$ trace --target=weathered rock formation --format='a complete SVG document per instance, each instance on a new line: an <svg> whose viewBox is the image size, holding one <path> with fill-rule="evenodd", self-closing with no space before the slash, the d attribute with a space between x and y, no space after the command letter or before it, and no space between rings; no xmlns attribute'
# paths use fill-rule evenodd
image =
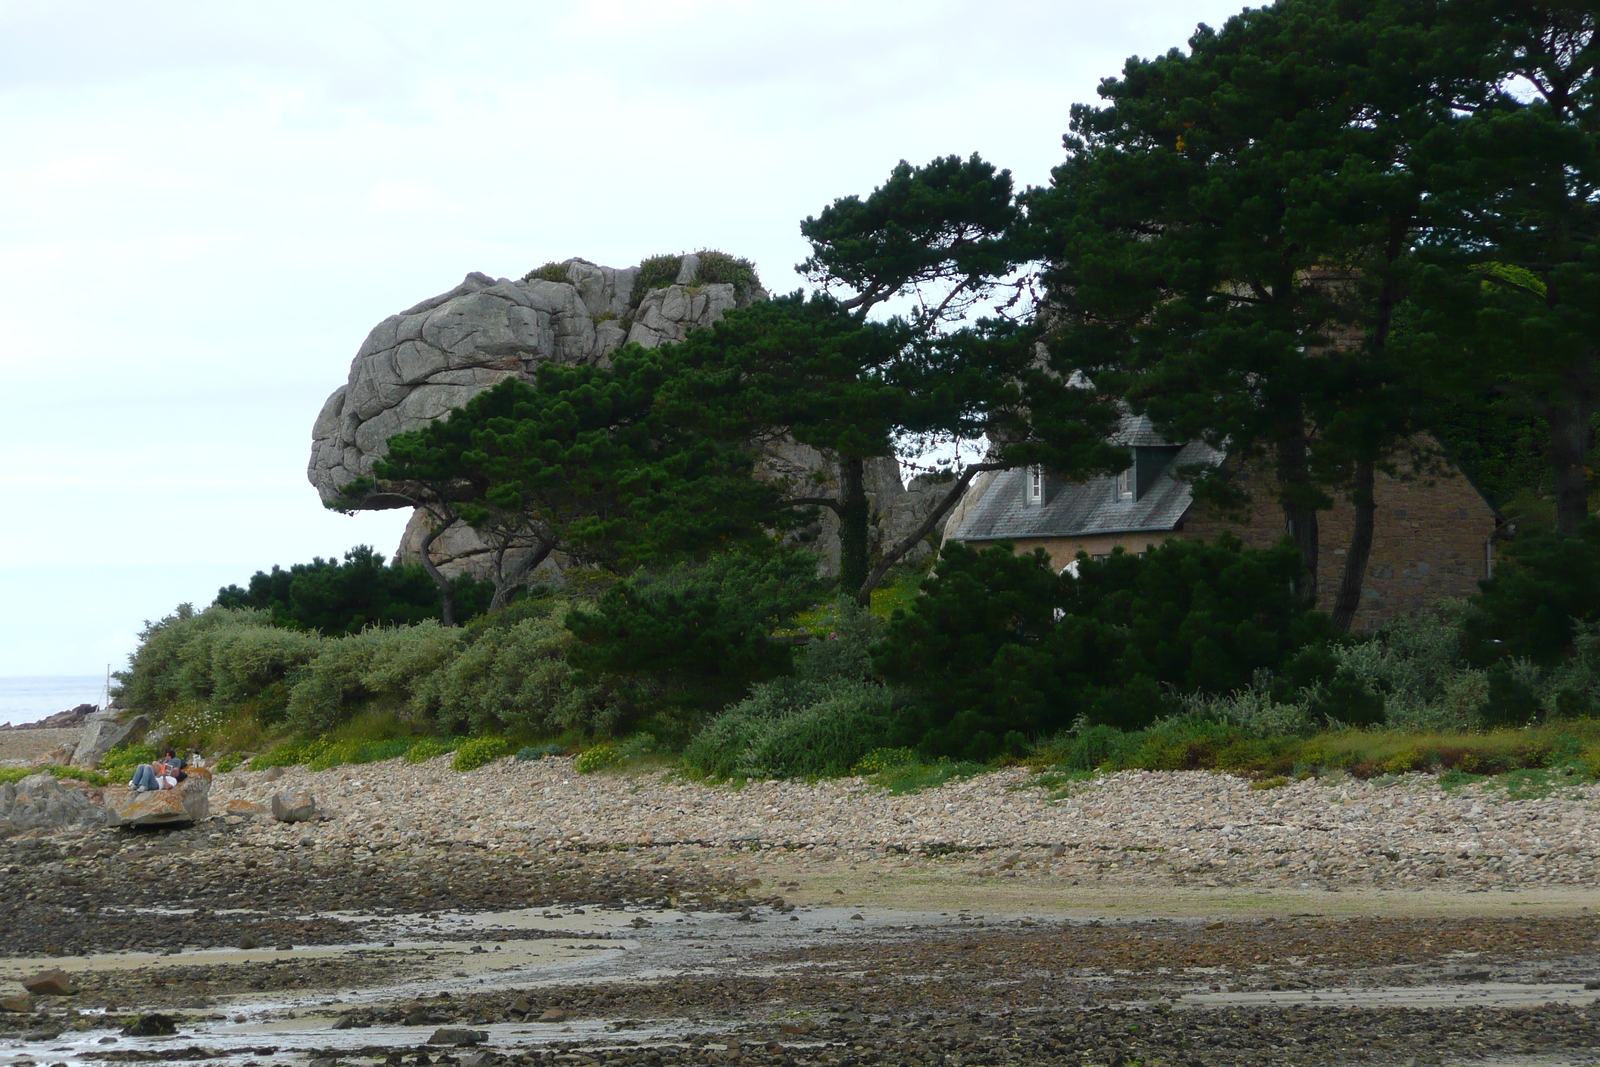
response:
<svg viewBox="0 0 1600 1067"><path fill-rule="evenodd" d="M186 779L175 788L141 792L125 787L112 787L105 791L106 807L115 818L115 824L125 826L177 825L204 821L209 815L210 772L204 769L196 769L188 772Z"/></svg>
<svg viewBox="0 0 1600 1067"><path fill-rule="evenodd" d="M54 831L71 828L97 828L107 823L107 812L97 801L99 793L79 782L57 779L46 772L26 777L17 783L0 783L0 838L35 830Z"/></svg>
<svg viewBox="0 0 1600 1067"><path fill-rule="evenodd" d="M458 287L388 318L372 330L353 360L347 383L329 397L315 423L308 479L329 502L352 480L370 474L390 435L424 426L509 376L531 380L542 363L601 363L626 341L650 347L682 340L690 330L711 325L728 311L768 297L763 289L723 283L697 285L700 260L693 254L683 256L675 283L636 293L639 268L613 269L575 258L564 263L566 281L533 278L518 283L473 272ZM886 539L913 528L930 507L923 492L906 492L893 460L879 460L869 470L869 493L880 516L878 535ZM488 574L487 549L473 530L458 523L437 537L430 552L446 573ZM822 474L824 486L829 479L820 455L793 443L775 451L768 465L773 473ZM826 511L813 535L825 573L837 566L836 524ZM418 512L408 525L396 556L402 561L417 561L428 519ZM558 553L540 571L558 572L563 561ZM368 501L370 507L405 506L382 498Z"/></svg>
<svg viewBox="0 0 1600 1067"><path fill-rule="evenodd" d="M136 743L144 739L150 725L149 719L142 715L134 717L126 723L118 723L118 710L108 709L89 714L82 734L73 752L72 765L83 768L94 768L114 746L124 743Z"/></svg>

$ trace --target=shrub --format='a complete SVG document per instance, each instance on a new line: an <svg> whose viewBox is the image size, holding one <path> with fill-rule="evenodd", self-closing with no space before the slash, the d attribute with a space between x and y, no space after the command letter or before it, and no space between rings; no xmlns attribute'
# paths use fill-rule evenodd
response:
<svg viewBox="0 0 1600 1067"><path fill-rule="evenodd" d="M697 285L724 284L733 284L739 296L743 297L760 286L760 281L753 263L749 259L735 257L727 253L716 250L702 249L697 252L699 264L695 281Z"/></svg>
<svg viewBox="0 0 1600 1067"><path fill-rule="evenodd" d="M567 262L550 261L541 266L530 271L520 279L524 283L536 280L542 280L551 282L564 283L570 282L569 266Z"/></svg>
<svg viewBox="0 0 1600 1067"><path fill-rule="evenodd" d="M140 764L151 763L163 754L153 746L142 742L133 744L125 744L114 747L100 760L98 769L113 781L120 780L125 782L131 779L134 771Z"/></svg>
<svg viewBox="0 0 1600 1067"><path fill-rule="evenodd" d="M218 607L266 610L274 626L335 636L358 633L368 627L403 625L441 617L442 599L438 587L420 564L385 566L384 557L369 546L358 546L345 553L343 563L318 557L308 564L293 564L287 571L274 564L270 572L256 572L245 590L234 584L220 590L215 603ZM493 586L464 575L455 582L456 618L464 620L486 611Z"/></svg>
<svg viewBox="0 0 1600 1067"><path fill-rule="evenodd" d="M473 626L459 652L418 683L414 690L417 705L435 717L442 727L476 734L506 731L550 735L573 729L599 733L613 729L620 718L620 708L603 685L582 681L569 665L568 655L577 640L562 624L566 601L534 601L514 606Z"/></svg>
<svg viewBox="0 0 1600 1067"><path fill-rule="evenodd" d="M449 665L465 641L461 629L445 629L432 619L418 625L393 629L374 629L328 641L292 689L287 703L286 724L306 734L334 729L376 700L386 700L390 705L416 711L427 699L417 700L419 690L424 691L436 673Z"/></svg>
<svg viewBox="0 0 1600 1067"><path fill-rule="evenodd" d="M1246 549L1226 534L1215 543L1170 541L1138 557L1119 550L1103 561L1079 555L1077 573L1056 574L1043 550L1019 557L1007 544L981 551L952 544L910 611L896 613L873 659L883 676L910 689L930 713L932 728L921 744L928 751L985 759L1016 745L1018 737L1058 731L1080 714L1092 722L1135 729L1174 709L1170 690L1223 694L1250 685L1256 670L1277 668L1302 648L1328 638L1326 617L1301 605L1291 590L1300 566L1297 552L1288 543L1263 551Z"/></svg>
<svg viewBox="0 0 1600 1067"><path fill-rule="evenodd" d="M1506 659L1525 658L1542 667L1554 667L1572 654L1580 625L1600 621L1600 517L1587 520L1573 536L1550 531L1526 535L1508 543L1492 577L1482 582L1462 625L1467 653L1471 661L1484 666Z"/></svg>
<svg viewBox="0 0 1600 1067"><path fill-rule="evenodd" d="M873 749L860 759L851 769L851 776L866 776L876 774L886 769L914 763L918 760L915 750L907 747Z"/></svg>
<svg viewBox="0 0 1600 1067"><path fill-rule="evenodd" d="M461 740L453 738L427 737L414 742L404 755L407 763L420 764L452 752L459 746Z"/></svg>
<svg viewBox="0 0 1600 1067"><path fill-rule="evenodd" d="M566 622L581 644L571 651L571 661L590 677L609 676L623 684L650 689L667 703L697 713L709 712L743 696L752 684L790 673L793 664L792 645L772 639L773 630L790 624L798 612L813 602L820 587L815 575L815 558L799 549L783 549L763 554L725 553L700 564L683 564L656 573L642 572L604 592L594 612L572 611Z"/></svg>
<svg viewBox="0 0 1600 1067"><path fill-rule="evenodd" d="M549 743L541 745L524 746L515 753L515 760L520 761L529 761L538 760L548 757L563 756L566 751L565 747L558 744Z"/></svg>
<svg viewBox="0 0 1600 1067"><path fill-rule="evenodd" d="M217 762L215 767L216 773L229 773L246 761L243 753L233 752L223 755Z"/></svg>
<svg viewBox="0 0 1600 1067"><path fill-rule="evenodd" d="M648 257L641 261L638 272L635 277L630 297L630 307L636 309L646 293L654 289L667 287L675 283L682 266L682 254L676 255L660 255Z"/></svg>
<svg viewBox="0 0 1600 1067"><path fill-rule="evenodd" d="M904 741L911 733L903 696L871 679L868 647L873 631L873 618L851 605L842 609L830 639L811 642L797 657L795 674L755 685L745 699L712 720L686 746L681 761L688 771L714 779L838 775L846 774L868 752ZM798 753L796 747L807 744L823 746L810 754ZM842 736L844 731L859 729L858 737Z"/></svg>
<svg viewBox="0 0 1600 1067"><path fill-rule="evenodd" d="M503 736L490 735L471 738L459 746L452 761L452 769L461 772L473 770L495 760L511 754L516 750L516 744Z"/></svg>
<svg viewBox="0 0 1600 1067"><path fill-rule="evenodd" d="M580 774L590 774L620 764L624 758L618 747L610 742L602 742L587 749L578 756L574 765L575 771Z"/></svg>
<svg viewBox="0 0 1600 1067"><path fill-rule="evenodd" d="M265 611L213 607L196 614L189 605L181 605L176 613L156 623L146 625L127 672L118 673L118 693L125 707L163 719L177 713L189 716L183 730L199 731L222 722L237 708L247 704L261 722L281 719L288 692L287 681L315 657L323 642L321 636L273 627Z"/></svg>

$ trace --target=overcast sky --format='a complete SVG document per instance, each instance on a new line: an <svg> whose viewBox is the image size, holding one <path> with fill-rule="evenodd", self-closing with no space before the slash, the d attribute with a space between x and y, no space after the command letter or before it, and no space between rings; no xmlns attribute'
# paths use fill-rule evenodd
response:
<svg viewBox="0 0 1600 1067"><path fill-rule="evenodd" d="M576 255L620 267L652 254L715 247L753 258L770 290L791 290L804 249L796 223L838 196L869 191L897 161L976 151L1031 185L1047 181L1073 101L1083 101L1130 56L1181 46L1198 22L1220 23L1239 0L986 0L982 2L532 2L500 4L0 0L0 357L7 395L0 438L0 675L93 674L124 663L142 623L268 566L337 554L360 542L392 553L405 517L397 512L347 517L324 511L304 477L312 421L369 329L385 316L453 286L470 270L515 278L542 262Z"/></svg>

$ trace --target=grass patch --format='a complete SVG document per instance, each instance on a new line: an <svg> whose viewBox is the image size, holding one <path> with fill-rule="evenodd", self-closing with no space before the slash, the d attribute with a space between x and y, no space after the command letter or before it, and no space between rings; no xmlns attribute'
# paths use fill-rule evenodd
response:
<svg viewBox="0 0 1600 1067"><path fill-rule="evenodd" d="M991 771L992 767L982 763L941 759L932 763L921 762L903 763L887 767L870 776L869 781L892 795L904 795L938 788L952 781L969 778Z"/></svg>
<svg viewBox="0 0 1600 1067"><path fill-rule="evenodd" d="M48 765L40 767L20 767L0 768L0 784L15 783L37 774L44 773L56 778L81 781L94 786L105 786L112 783L113 779L98 771L57 765Z"/></svg>

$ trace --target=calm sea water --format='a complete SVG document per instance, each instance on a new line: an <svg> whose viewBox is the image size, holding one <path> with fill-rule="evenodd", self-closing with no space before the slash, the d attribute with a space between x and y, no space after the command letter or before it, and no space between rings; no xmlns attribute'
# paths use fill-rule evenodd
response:
<svg viewBox="0 0 1600 1067"><path fill-rule="evenodd" d="M100 705L105 703L104 691L105 681L103 675L73 676L0 677L0 723L24 723L33 722L84 703Z"/></svg>

